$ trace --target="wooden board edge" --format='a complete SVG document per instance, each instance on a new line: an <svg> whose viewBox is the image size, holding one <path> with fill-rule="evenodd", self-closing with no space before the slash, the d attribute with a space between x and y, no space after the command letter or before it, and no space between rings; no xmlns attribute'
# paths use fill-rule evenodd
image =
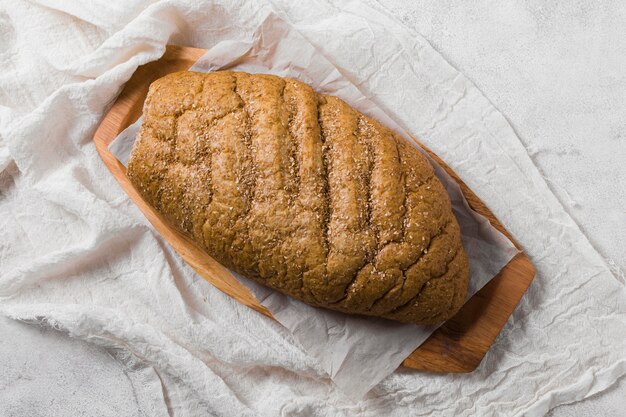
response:
<svg viewBox="0 0 626 417"><path fill-rule="evenodd" d="M402 365L419 371L462 373L470 372L476 369L510 317L534 279L535 269L527 256L520 252L482 289L469 300L465 304L455 317L444 324L438 329L404 361ZM477 316L481 318L480 323L473 319ZM476 337L479 330L480 337ZM447 358L443 362L442 357Z"/></svg>

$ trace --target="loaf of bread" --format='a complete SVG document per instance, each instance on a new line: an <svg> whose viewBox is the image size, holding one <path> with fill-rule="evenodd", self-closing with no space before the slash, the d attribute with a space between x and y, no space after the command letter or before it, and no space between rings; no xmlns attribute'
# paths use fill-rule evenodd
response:
<svg viewBox="0 0 626 417"><path fill-rule="evenodd" d="M311 305L349 313L383 317L404 322L420 324L436 324L453 316L463 303L467 292L468 261L461 243L459 226L452 212L450 201L427 158L395 133L335 97L317 93L309 86L297 80L268 75L224 71L211 73L181 72L168 75L152 83L144 107L143 122L128 165L128 176L145 200L222 264L243 275Z"/></svg>

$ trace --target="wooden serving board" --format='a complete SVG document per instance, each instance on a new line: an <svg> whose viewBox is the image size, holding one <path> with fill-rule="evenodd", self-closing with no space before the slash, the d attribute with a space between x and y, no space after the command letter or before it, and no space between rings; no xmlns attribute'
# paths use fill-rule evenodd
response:
<svg viewBox="0 0 626 417"><path fill-rule="evenodd" d="M148 89L151 82L169 73L188 69L206 50L186 47L168 46L162 59L139 67L127 84L101 123L94 136L95 145L104 162L124 190L156 229L189 265L214 286L240 302L271 318L271 313L255 299L248 289L235 278L228 270L213 259L191 240L172 226L149 205L145 202L131 184L126 174L126 168L108 151L108 146L119 133L139 118ZM477 367L533 279L535 274L534 267L524 253L520 252L506 265L498 275L468 301L455 317L446 322L403 362L404 366L419 370L438 372L471 372ZM458 182L470 206L488 219L495 227L512 240L511 236L485 205L440 158L422 145L425 150Z"/></svg>

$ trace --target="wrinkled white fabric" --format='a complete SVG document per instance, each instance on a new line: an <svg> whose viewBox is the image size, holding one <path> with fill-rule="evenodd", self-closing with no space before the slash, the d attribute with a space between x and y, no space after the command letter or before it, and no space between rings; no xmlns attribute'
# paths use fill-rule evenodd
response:
<svg viewBox="0 0 626 417"><path fill-rule="evenodd" d="M11 167L3 174L0 202L0 311L10 317L31 321L45 321L81 339L120 350L130 366L146 367L145 377L160 378L162 393L150 385L133 387L161 406L162 412L178 416L213 415L540 415L553 406L585 397L605 388L626 372L626 292L547 187L507 122L465 77L449 65L423 39L371 5L353 2L336 5L321 0L294 4L279 2L162 2L151 5L104 2L66 2L49 0L38 3L16 3L1 10L0 138L20 172ZM91 137L107 106L138 65L158 58L167 42L208 48L223 39L246 39L270 7L276 9L368 96L445 159L490 207L530 255L539 272L534 283L478 370L466 375L425 374L402 369L385 379L360 402L348 400L330 383L317 363L307 356L285 330L225 296L194 274L156 235L124 195L97 156ZM390 42L402 46L402 52L388 56Z"/></svg>

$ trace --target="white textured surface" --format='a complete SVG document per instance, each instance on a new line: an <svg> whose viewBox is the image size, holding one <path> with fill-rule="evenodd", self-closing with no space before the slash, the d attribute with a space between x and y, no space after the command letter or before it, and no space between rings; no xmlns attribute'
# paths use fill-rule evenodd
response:
<svg viewBox="0 0 626 417"><path fill-rule="evenodd" d="M0 391L0 416L74 416L85 415L105 417L168 416L162 400L153 402L154 408L144 400L142 391L148 390L149 383L156 389L161 387L152 375L143 376L141 367L127 366L112 353L85 342L69 338L62 333L50 328L28 325L4 317L0 317Z"/></svg>
<svg viewBox="0 0 626 417"><path fill-rule="evenodd" d="M286 11L290 18L367 92L395 92L417 104L397 111L410 130L417 131L462 174L489 204L530 253L539 270L535 284L477 372L470 375L442 376L400 371L384 381L360 404L347 403L325 380L314 363L296 347L283 331L229 300L195 277L141 225L141 217L127 202L99 162L89 138L105 103L138 63L153 58L174 27L164 22L175 23L183 33L174 37L180 43L206 46L213 35L244 34L250 25L222 25L218 31L202 26L207 20L228 22L226 10L193 2L183 8L160 4L133 20L139 8L97 5L108 12L93 14L87 8L52 5L46 8L22 3L3 12L2 49L10 64L1 75L2 103L14 109L0 111L2 134L23 173L3 182L1 243L2 271L3 310L14 316L35 319L43 316L76 336L107 347L123 346L143 359L141 376L157 374L174 414L193 415L208 411L214 414L288 414L429 414L434 410L458 414L540 414L559 403L580 399L606 387L624 372L624 291L555 200L505 123L485 103L467 109L467 95L477 104L481 96L460 76L449 68L447 79L431 91L408 91L398 86L403 80L398 72L416 65L428 81L428 68L439 59L417 38L383 17L367 21L374 13L359 5L349 14L323 3L307 11L294 8ZM472 134L463 143L446 142L446 129L454 129L452 113L483 114L483 125L465 126ZM162 394L150 384L139 384L148 404L163 404ZM385 42L402 42L406 53L385 58ZM498 158L509 158L512 166L494 174L489 167ZM420 97L442 96L441 106L432 107ZM239 16L257 16L249 6L240 6ZM466 157L480 148L481 165ZM47 100L43 99L67 82L71 84ZM392 103L393 93L377 97L384 103ZM18 403L21 397L12 395L2 405ZM26 117L9 126L6 121L28 113ZM357 24L363 30L347 33L347 27ZM130 21L131 28L120 32L120 25ZM406 80L411 87L425 80ZM484 137L485 129L498 135ZM67 118L57 118L61 108ZM85 20L77 23L72 14Z"/></svg>

